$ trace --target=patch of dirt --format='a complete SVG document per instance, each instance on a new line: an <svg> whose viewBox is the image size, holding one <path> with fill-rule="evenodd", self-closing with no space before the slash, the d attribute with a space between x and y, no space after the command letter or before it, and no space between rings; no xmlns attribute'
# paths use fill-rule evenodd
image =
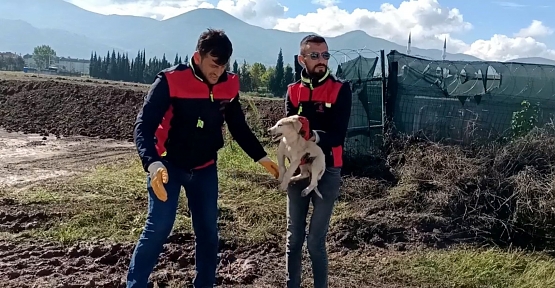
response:
<svg viewBox="0 0 555 288"><path fill-rule="evenodd" d="M59 212L46 210L44 206L32 205L21 205L12 199L0 199L0 232L17 233L27 230L34 229L45 225L51 221L55 220L63 214Z"/></svg>
<svg viewBox="0 0 555 288"><path fill-rule="evenodd" d="M18 131L46 136L73 136L77 135L91 137L110 138L120 140L132 140L133 123L141 105L144 93L139 91L100 85L96 86L71 83L51 80L47 81L0 81L0 122L7 131Z"/></svg>
<svg viewBox="0 0 555 288"><path fill-rule="evenodd" d="M70 247L65 247L51 243L38 241L19 243L0 241L0 280L4 287L125 287L124 279L132 252L135 244L119 244L97 243L78 244ZM264 271L273 271L272 267L276 261L280 261L283 255L275 245L239 248L227 243L222 243L217 278L218 285L233 286L253 285ZM194 244L192 235L182 234L173 234L169 238L160 257L151 279L152 284L163 285L175 281L191 283L194 276Z"/></svg>
<svg viewBox="0 0 555 288"><path fill-rule="evenodd" d="M77 287L81 288L98 287L125 288L125 277L135 243L109 243L103 242L81 243L70 246L63 246L45 241L25 240L16 242L0 240L0 280L4 287L46 287ZM282 287L285 282L285 269L283 244L270 242L260 245L239 247L229 242L221 241L216 283L218 287ZM175 233L169 237L150 278L149 287L190 287L194 276L194 235ZM367 275L353 279L345 278L344 271L333 269L335 264L346 265L345 259L365 257L376 271L365 271L373 275L381 275L380 266L383 260L397 252L384 249L376 249L351 253L333 245L330 249L330 287L409 288L405 286L393 283L382 283L379 278L373 279ZM303 258L303 278L306 284L311 283L310 261L305 251Z"/></svg>
<svg viewBox="0 0 555 288"><path fill-rule="evenodd" d="M59 139L37 135L23 134L14 132L10 133L0 130L0 175L0 188L8 186L19 187L61 176L66 176L81 172L95 165L119 160L133 152L134 148L131 143L96 139L83 137L74 137Z"/></svg>
<svg viewBox="0 0 555 288"><path fill-rule="evenodd" d="M149 88L148 84L125 82L91 78L87 76L80 77L70 76L51 75L47 74L31 73L26 73L10 71L0 71L0 79L6 80L27 81L33 81L37 82L44 81L54 81L84 85L99 86L99 85L119 88L123 87L132 89L142 91Z"/></svg>
<svg viewBox="0 0 555 288"><path fill-rule="evenodd" d="M123 84L117 85L87 85L74 81L60 80L53 78L49 78L38 81L32 79L12 80L0 80L0 125L9 131L18 131L49 136L82 136L129 141L133 139L133 125L138 112L143 104L144 97L148 90L148 86L130 87ZM255 100L256 106L259 110L257 115L249 116L261 120L266 125L276 122L283 114L284 106L283 101L263 100ZM247 115L250 108L247 101L243 101L243 107Z"/></svg>

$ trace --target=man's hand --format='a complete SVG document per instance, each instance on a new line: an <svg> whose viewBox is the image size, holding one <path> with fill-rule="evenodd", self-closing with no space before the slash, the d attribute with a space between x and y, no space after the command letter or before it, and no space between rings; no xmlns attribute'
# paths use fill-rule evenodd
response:
<svg viewBox="0 0 555 288"><path fill-rule="evenodd" d="M310 134L310 139L309 137L308 141L316 142L316 138L318 136L316 136L317 134L312 130Z"/></svg>
<svg viewBox="0 0 555 288"><path fill-rule="evenodd" d="M149 174L151 181L151 185L155 194L159 200L163 201L163 202L167 201L167 193L163 185L168 183L169 177L166 167L159 160L150 164L148 168Z"/></svg>
<svg viewBox="0 0 555 288"><path fill-rule="evenodd" d="M324 131L318 130L311 130L309 141L312 141L316 143L319 143L320 140L319 133L325 133Z"/></svg>
<svg viewBox="0 0 555 288"><path fill-rule="evenodd" d="M279 169L277 164L267 157L264 157L258 161L269 173L273 175L275 179L278 179L279 175Z"/></svg>

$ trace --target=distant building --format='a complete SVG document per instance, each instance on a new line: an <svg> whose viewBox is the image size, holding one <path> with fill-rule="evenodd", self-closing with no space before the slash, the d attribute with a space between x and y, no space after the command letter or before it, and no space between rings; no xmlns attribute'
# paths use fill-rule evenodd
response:
<svg viewBox="0 0 555 288"><path fill-rule="evenodd" d="M90 60L86 59L76 59L67 57L58 57L57 62L55 64L58 69L59 72L80 73L84 75L89 75L89 72Z"/></svg>
<svg viewBox="0 0 555 288"><path fill-rule="evenodd" d="M79 59L67 57L56 57L55 59L51 59L50 67L46 67L43 69L55 68L57 72L66 73L80 73L83 75L89 75L90 60L86 59ZM36 63L33 58L31 54L27 54L23 56L23 58L26 67L38 68Z"/></svg>

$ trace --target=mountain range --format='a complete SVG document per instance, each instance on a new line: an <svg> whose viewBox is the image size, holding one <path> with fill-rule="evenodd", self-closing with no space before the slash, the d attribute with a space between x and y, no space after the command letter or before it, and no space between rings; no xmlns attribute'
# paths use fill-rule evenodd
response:
<svg viewBox="0 0 555 288"><path fill-rule="evenodd" d="M146 49L147 58L166 56L171 62L177 52L182 56L193 53L199 34L208 27L224 29L232 41L234 48L233 58L239 62L245 60L250 63L260 62L266 65L275 65L280 47L284 56L284 63L293 64L293 56L298 52L298 43L307 33L295 33L263 28L248 24L221 10L215 9L196 9L174 17L161 21L145 17L112 15L104 15L88 11L62 0L0 0L0 9L0 51L9 51L23 54L32 53L34 47L43 44L49 45L56 51L58 56L88 59L93 51L102 56L106 55L108 51L127 52L133 58L139 50ZM346 50L346 55L337 52L337 61L358 56L357 52L347 52L363 48L361 55L367 57L376 57L382 48L387 53L391 50L406 51L406 47L386 40L370 36L363 31L357 30L334 37L326 37L331 50ZM441 59L442 49L420 49L413 46L410 54L432 59ZM446 59L473 61L481 59L468 55L447 53ZM529 63L555 64L555 61L538 57L522 59ZM510 61L520 62L519 58Z"/></svg>

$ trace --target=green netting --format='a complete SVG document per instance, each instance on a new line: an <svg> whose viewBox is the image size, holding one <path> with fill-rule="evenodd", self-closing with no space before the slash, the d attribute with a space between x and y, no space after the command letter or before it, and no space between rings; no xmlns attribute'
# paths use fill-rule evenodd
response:
<svg viewBox="0 0 555 288"><path fill-rule="evenodd" d="M489 139L506 134L510 128L513 112L521 110L521 101L526 100L532 103L540 103L541 110L540 123L546 123L551 120L555 111L555 66L506 62L480 61L451 61L431 60L412 56L393 51L387 55L388 63L398 62L398 87L394 105L393 120L398 131L411 134L421 132L433 141L445 140L464 143L484 137Z"/></svg>
<svg viewBox="0 0 555 288"><path fill-rule="evenodd" d="M345 143L345 151L348 157L356 158L362 155L365 156L372 154L373 148L379 147L382 130L382 90L381 79L374 76L379 57L365 57L359 55L355 58L340 64L337 70L337 76L350 82L353 94L351 116L347 136Z"/></svg>
<svg viewBox="0 0 555 288"><path fill-rule="evenodd" d="M364 57L360 55L355 58L344 63L340 64L341 68L341 72L336 74L341 78L346 79L352 81L366 81L371 80L374 76L379 57L369 58Z"/></svg>
<svg viewBox="0 0 555 288"><path fill-rule="evenodd" d="M346 140L344 149L347 158L353 159L358 157L371 155L375 153L375 149L379 148L382 142L383 124L382 113L383 109L382 102L382 82L381 75L377 76L377 73L381 74L379 67L379 52L368 50L360 49L358 50L346 50L330 51L332 57L328 64L336 76L349 81L353 94L351 116ZM295 76L298 81L300 73L302 68L297 61L297 55L294 56L295 66ZM365 52L371 56L364 57Z"/></svg>

